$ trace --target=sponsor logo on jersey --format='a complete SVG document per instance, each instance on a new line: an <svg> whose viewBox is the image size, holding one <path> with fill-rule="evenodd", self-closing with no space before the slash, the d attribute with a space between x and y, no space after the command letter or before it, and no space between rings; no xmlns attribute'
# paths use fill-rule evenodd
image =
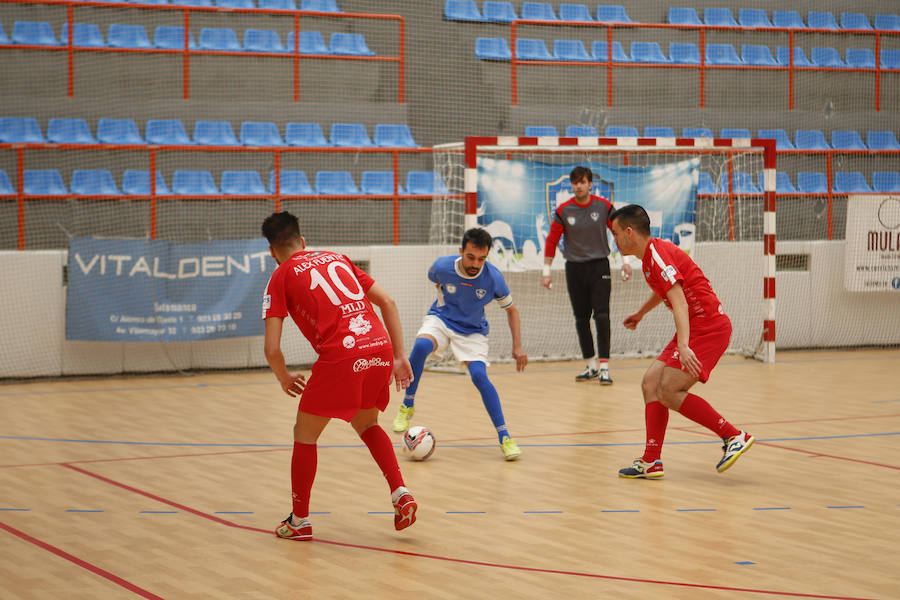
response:
<svg viewBox="0 0 900 600"><path fill-rule="evenodd" d="M362 358L355 361L353 367L353 371L357 373L373 367L391 367L391 362L382 359L376 356L375 358L369 359Z"/></svg>
<svg viewBox="0 0 900 600"><path fill-rule="evenodd" d="M674 266L668 264L663 270L663 276L666 280L670 281L674 281L675 279L676 270Z"/></svg>
<svg viewBox="0 0 900 600"><path fill-rule="evenodd" d="M479 288L480 289L476 289L476 295L479 300L484 298L488 290Z"/></svg>
<svg viewBox="0 0 900 600"><path fill-rule="evenodd" d="M361 314L352 318L351 318L348 326L351 332L352 332L356 335L363 335L369 332L373 328L370 322L363 317L365 316Z"/></svg>
<svg viewBox="0 0 900 600"><path fill-rule="evenodd" d="M590 217L594 222L598 221L599 217L599 213L597 212L594 212L590 213Z"/></svg>
<svg viewBox="0 0 900 600"><path fill-rule="evenodd" d="M451 294L455 293L457 289L455 285L451 283L449 283L444 285L444 290L445 288L446 292Z"/></svg>
<svg viewBox="0 0 900 600"><path fill-rule="evenodd" d="M263 300L262 307L264 311L270 309L271 307L271 295L267 294L265 294L263 298Z"/></svg>
<svg viewBox="0 0 900 600"><path fill-rule="evenodd" d="M342 343L345 348L350 349L354 347L356 343L356 341L354 337L350 335L343 337Z"/></svg>
<svg viewBox="0 0 900 600"><path fill-rule="evenodd" d="M566 218L566 219L570 226L571 226L575 225L576 221L576 218L573 216L571 215Z"/></svg>

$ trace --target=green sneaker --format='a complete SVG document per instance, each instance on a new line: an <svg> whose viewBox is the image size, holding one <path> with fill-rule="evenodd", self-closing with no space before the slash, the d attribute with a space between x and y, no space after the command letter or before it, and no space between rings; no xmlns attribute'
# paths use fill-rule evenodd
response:
<svg viewBox="0 0 900 600"><path fill-rule="evenodd" d="M506 437L500 445L504 455L505 460L510 461L518 459L521 454L521 450L516 443L511 437Z"/></svg>
<svg viewBox="0 0 900 600"><path fill-rule="evenodd" d="M410 421L415 411L414 406L407 407L407 406L401 403L396 417L393 422L393 432L405 432L409 427Z"/></svg>

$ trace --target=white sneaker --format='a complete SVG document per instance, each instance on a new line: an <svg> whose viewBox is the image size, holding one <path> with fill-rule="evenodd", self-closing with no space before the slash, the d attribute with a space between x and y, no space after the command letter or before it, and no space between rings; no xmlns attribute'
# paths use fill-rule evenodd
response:
<svg viewBox="0 0 900 600"><path fill-rule="evenodd" d="M731 467L736 460L754 443L755 438L751 435L743 430L737 435L724 440L723 448L723 456L717 465L717 471L721 473Z"/></svg>

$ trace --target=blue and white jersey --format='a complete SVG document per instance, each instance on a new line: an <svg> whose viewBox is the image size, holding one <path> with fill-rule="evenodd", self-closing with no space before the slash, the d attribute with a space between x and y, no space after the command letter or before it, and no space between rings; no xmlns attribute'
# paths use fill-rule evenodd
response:
<svg viewBox="0 0 900 600"><path fill-rule="evenodd" d="M428 271L428 279L439 285L438 298L429 309L428 314L437 316L453 331L465 335L475 333L488 334L489 327L483 307L495 299L501 308L508 308L513 303L510 291L500 271L487 261L477 275L471 277L465 274L460 264L462 257L452 255L438 258Z"/></svg>

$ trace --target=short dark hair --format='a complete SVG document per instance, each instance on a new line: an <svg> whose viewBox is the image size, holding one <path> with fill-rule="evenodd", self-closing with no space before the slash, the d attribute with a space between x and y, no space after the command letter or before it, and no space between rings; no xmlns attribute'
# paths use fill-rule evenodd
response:
<svg viewBox="0 0 900 600"><path fill-rule="evenodd" d="M300 240L300 236L299 221L297 217L286 211L273 213L262 222L262 233L272 246L284 246Z"/></svg>
<svg viewBox="0 0 900 600"><path fill-rule="evenodd" d="M478 248L486 248L490 250L492 243L492 237L485 229L476 227L468 230L463 235L460 247L464 249L469 243Z"/></svg>
<svg viewBox="0 0 900 600"><path fill-rule="evenodd" d="M629 204L618 209L612 212L609 216L610 223L617 221L622 229L629 227L638 232L647 235L651 235L649 216L646 211L642 206L635 204Z"/></svg>
<svg viewBox="0 0 900 600"><path fill-rule="evenodd" d="M593 178L593 174L590 168L582 166L576 166L570 173L570 182L576 182L586 178L588 182L592 182Z"/></svg>

